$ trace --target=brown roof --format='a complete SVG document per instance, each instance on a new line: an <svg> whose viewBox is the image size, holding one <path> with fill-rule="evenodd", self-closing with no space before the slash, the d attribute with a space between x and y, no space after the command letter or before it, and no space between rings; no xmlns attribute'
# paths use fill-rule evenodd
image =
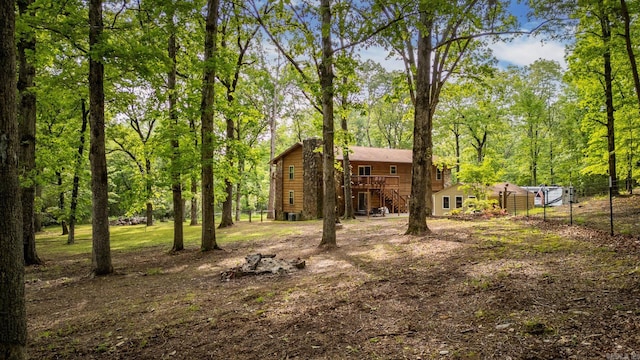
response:
<svg viewBox="0 0 640 360"><path fill-rule="evenodd" d="M517 195L527 195L528 191L518 186L513 184L503 183L499 183L489 186L489 188L488 195L493 195L497 196L500 192L504 191L506 185L507 189L507 192L514 193Z"/></svg>
<svg viewBox="0 0 640 360"><path fill-rule="evenodd" d="M350 161L378 162L401 163L412 163L412 150L398 149L378 148L355 146L350 146L349 157ZM337 160L343 160L341 149L336 155Z"/></svg>
<svg viewBox="0 0 640 360"><path fill-rule="evenodd" d="M349 157L350 161L371 162L405 163L410 164L412 163L412 150L408 149L399 149L379 148L356 146L350 146ZM304 144L300 142L294 144L269 162L274 164L282 158ZM343 160L342 149L337 148L336 155L336 160ZM434 155L434 160L437 159Z"/></svg>

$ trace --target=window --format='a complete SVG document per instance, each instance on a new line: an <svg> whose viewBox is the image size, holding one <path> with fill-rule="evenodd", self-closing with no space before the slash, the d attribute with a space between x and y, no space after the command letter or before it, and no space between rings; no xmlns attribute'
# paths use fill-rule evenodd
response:
<svg viewBox="0 0 640 360"><path fill-rule="evenodd" d="M294 192L295 191L291 190L289 192L289 205L294 205Z"/></svg>
<svg viewBox="0 0 640 360"><path fill-rule="evenodd" d="M455 199L455 208L462 208L463 204L463 197L461 196L456 196Z"/></svg>
<svg viewBox="0 0 640 360"><path fill-rule="evenodd" d="M294 178L294 165L290 165L289 168L289 180L293 180Z"/></svg>
<svg viewBox="0 0 640 360"><path fill-rule="evenodd" d="M358 175L361 176L370 176L371 174L371 166L359 166L358 169Z"/></svg>
<svg viewBox="0 0 640 360"><path fill-rule="evenodd" d="M391 165L390 168L390 174L393 175L397 174L397 166L395 165Z"/></svg>
<svg viewBox="0 0 640 360"><path fill-rule="evenodd" d="M443 199L443 209L450 209L450 200L449 196L444 196Z"/></svg>
<svg viewBox="0 0 640 360"><path fill-rule="evenodd" d="M436 168L436 180L442 180L442 170L438 168Z"/></svg>

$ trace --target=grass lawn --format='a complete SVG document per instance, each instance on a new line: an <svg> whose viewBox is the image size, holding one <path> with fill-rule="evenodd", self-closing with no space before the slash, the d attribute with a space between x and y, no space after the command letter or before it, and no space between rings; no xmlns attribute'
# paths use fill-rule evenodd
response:
<svg viewBox="0 0 640 360"><path fill-rule="evenodd" d="M157 222L152 226L140 225L110 226L110 234L111 248L113 252L126 251L150 247L166 248L167 251L171 250L173 242L173 222ZM75 244L71 245L66 245L67 235L61 235L60 227L53 226L38 234L36 238L38 252L43 255L52 254L65 255L91 254L91 225L76 225ZM243 241L254 241L265 240L275 236L291 235L296 233L296 230L285 223L281 223L269 221L248 223L243 221L236 226L224 229L216 229L217 242L222 245L232 242ZM184 247L189 248L196 248L200 246L201 226L191 226L185 223L183 227L184 233Z"/></svg>

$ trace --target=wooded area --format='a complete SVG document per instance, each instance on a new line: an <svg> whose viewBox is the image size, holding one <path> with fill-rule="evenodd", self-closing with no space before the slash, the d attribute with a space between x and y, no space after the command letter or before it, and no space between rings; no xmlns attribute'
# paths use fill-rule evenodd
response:
<svg viewBox="0 0 640 360"><path fill-rule="evenodd" d="M201 224L201 251L217 250L216 228L233 226L243 210L274 209L273 171L268 162L292 144L313 137L322 139L324 197L321 248L336 248L337 193L333 192L338 166L349 180L349 145L413 149L413 157L407 234L428 235L433 154L452 171L453 182L485 184L504 182L520 185L558 184L575 187L583 194L602 192L601 184L609 179L612 194L630 193L640 177L640 119L640 82L637 67L640 1L538 1L530 3L527 15L511 1L463 0L453 2L324 0L320 1L116 0L66 1L36 0L1 0L0 105L1 243L1 289L13 289L0 295L0 358L24 346L24 321L22 295L22 265L41 264L34 233L58 225L73 247L76 224L92 223L92 274L105 275L113 272L108 220L143 214L148 226L168 219L174 221L173 250L184 249L183 220L188 213L191 225ZM522 67L497 62L491 46L534 34L566 46L566 64L542 58ZM366 55L371 48L400 64L399 71ZM337 164L334 149L341 148L346 156ZM352 197L347 180L343 196ZM345 209L347 219L353 217L353 209Z"/></svg>

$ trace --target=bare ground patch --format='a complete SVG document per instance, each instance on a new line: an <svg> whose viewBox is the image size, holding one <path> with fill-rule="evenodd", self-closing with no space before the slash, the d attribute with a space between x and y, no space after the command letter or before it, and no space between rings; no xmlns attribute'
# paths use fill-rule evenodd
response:
<svg viewBox="0 0 640 360"><path fill-rule="evenodd" d="M100 278L87 277L87 256L47 256L47 266L27 268L27 290L30 358L39 359L392 359L567 359L602 359L613 356L640 356L640 275L638 255L602 241L590 241L584 233L575 234L557 226L509 220L475 221L430 220L431 235L423 237L403 236L407 219L391 218L373 221L359 220L346 222L338 234L339 249L327 253L317 249L321 235L319 222L305 222L301 233L276 239L227 244L224 251L203 253L193 248L174 255L159 247L113 254L117 275ZM307 268L287 275L267 275L220 282L219 273L242 262L247 253L276 253L279 258L303 258Z"/></svg>

